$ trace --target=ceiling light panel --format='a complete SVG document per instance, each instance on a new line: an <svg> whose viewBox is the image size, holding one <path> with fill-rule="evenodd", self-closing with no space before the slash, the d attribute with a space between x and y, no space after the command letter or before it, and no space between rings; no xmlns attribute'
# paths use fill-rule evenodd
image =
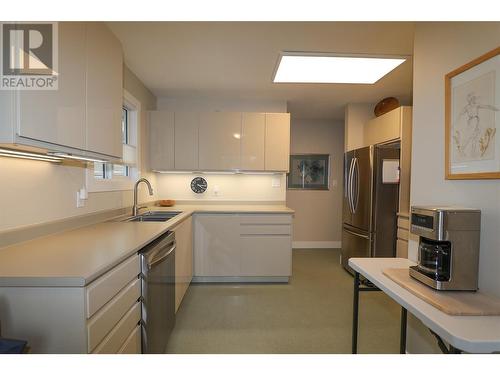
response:
<svg viewBox="0 0 500 375"><path fill-rule="evenodd" d="M399 57L379 57L357 56L337 56L324 54L320 55L296 54L289 55L283 54L281 58L273 80L276 83L333 83L356 84L373 84L405 61L407 58Z"/></svg>

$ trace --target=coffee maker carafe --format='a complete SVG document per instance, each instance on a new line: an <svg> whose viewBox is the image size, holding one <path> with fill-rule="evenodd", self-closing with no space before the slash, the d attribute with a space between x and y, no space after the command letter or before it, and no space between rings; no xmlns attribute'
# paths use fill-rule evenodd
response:
<svg viewBox="0 0 500 375"><path fill-rule="evenodd" d="M411 208L411 232L419 236L418 265L410 267L410 276L437 290L468 290L473 291L477 290L478 284L479 251L480 231L480 220L481 214L480 210L474 209L447 207L419 207Z"/></svg>

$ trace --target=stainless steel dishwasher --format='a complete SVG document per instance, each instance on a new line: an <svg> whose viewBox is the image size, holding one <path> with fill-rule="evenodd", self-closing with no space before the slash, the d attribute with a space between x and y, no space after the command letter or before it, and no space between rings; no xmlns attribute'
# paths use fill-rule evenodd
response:
<svg viewBox="0 0 500 375"><path fill-rule="evenodd" d="M175 251L176 245L174 232L167 232L141 250L140 254L141 258L142 315L141 321L142 337L142 353L165 353L167 342L175 323Z"/></svg>

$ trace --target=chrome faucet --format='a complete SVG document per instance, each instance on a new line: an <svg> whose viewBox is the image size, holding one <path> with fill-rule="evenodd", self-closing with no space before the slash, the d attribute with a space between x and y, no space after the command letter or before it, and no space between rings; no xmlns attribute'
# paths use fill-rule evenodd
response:
<svg viewBox="0 0 500 375"><path fill-rule="evenodd" d="M150 183L147 179L143 178L141 178L136 182L134 186L133 209L132 215L137 217L139 209L144 207L145 206L138 207L137 198L138 200L138 185L142 182L146 183L147 186L149 191L149 195L153 195L153 191L152 187Z"/></svg>

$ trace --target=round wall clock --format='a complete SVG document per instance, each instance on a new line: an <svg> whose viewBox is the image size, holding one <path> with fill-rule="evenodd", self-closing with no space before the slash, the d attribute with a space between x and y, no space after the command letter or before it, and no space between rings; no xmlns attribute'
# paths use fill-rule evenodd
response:
<svg viewBox="0 0 500 375"><path fill-rule="evenodd" d="M204 193L206 190L208 185L206 180L204 178L200 177L195 177L191 182L191 187L192 191L198 194Z"/></svg>

